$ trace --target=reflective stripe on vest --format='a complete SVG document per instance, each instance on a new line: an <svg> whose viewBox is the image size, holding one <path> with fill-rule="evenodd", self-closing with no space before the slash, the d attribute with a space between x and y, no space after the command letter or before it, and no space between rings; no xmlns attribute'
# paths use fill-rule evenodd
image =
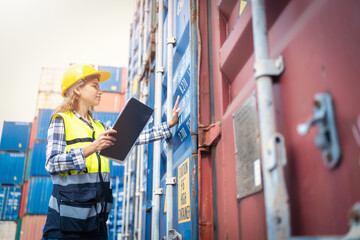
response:
<svg viewBox="0 0 360 240"><path fill-rule="evenodd" d="M89 116L92 126L93 126L93 130L84 122L77 117L73 112L69 111L65 113L58 113L52 117L52 119L58 116L62 117L64 121L65 130L66 150L68 152L72 149L78 148L82 148L87 145L93 141L98 137L100 133L104 132L105 130L103 126L100 122L96 122ZM86 158L87 172L92 173L98 172L99 168L98 157L100 157L101 161L101 172L110 172L109 161L107 158L101 156L97 153L94 153ZM71 170L70 175L77 174L77 170ZM65 172L59 175L65 176L69 174Z"/></svg>

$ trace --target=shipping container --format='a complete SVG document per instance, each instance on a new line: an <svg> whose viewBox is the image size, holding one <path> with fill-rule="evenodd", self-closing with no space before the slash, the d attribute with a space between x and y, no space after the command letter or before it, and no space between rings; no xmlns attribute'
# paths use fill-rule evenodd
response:
<svg viewBox="0 0 360 240"><path fill-rule="evenodd" d="M122 218L123 214L122 209L123 197L123 189L124 179L119 177L118 177L111 179L111 185L113 198L113 202L112 209L109 215L107 223L108 227L109 240L118 239L117 236L122 233L122 228L123 220Z"/></svg>
<svg viewBox="0 0 360 240"><path fill-rule="evenodd" d="M26 159L27 159L25 167L24 180L24 182L27 182L29 178L30 174L31 166L31 162L32 154L33 150L29 150L27 153L27 155Z"/></svg>
<svg viewBox="0 0 360 240"><path fill-rule="evenodd" d="M38 94L37 100L36 109L56 109L60 104L64 102L65 98L61 96L61 93L53 92L39 91ZM59 84L59 88L60 90L60 86Z"/></svg>
<svg viewBox="0 0 360 240"><path fill-rule="evenodd" d="M37 129L37 117L35 117L32 123L30 134L29 145L28 150L34 149L33 148L34 142L36 137Z"/></svg>
<svg viewBox="0 0 360 240"><path fill-rule="evenodd" d="M24 174L26 159L26 154L24 153L0 153L0 167L1 171L0 176L0 184L13 184L18 185L22 184L24 178Z"/></svg>
<svg viewBox="0 0 360 240"><path fill-rule="evenodd" d="M50 177L30 177L29 182L29 187L25 214L28 215L38 215L47 214L49 202L53 187L53 185Z"/></svg>
<svg viewBox="0 0 360 240"><path fill-rule="evenodd" d="M60 87L62 80L63 75L66 69L57 68L53 68L43 67L41 73L41 75L39 87L39 91L44 92L51 92L60 94L61 92L61 87Z"/></svg>
<svg viewBox="0 0 360 240"><path fill-rule="evenodd" d="M29 141L31 129L31 123L29 122L18 122L4 121L1 138L0 149L0 150L5 151L13 151L26 152L28 149L29 145Z"/></svg>
<svg viewBox="0 0 360 240"><path fill-rule="evenodd" d="M113 178L119 177L122 178L124 177L124 165L119 165L121 164L114 162L116 161L110 161L110 177Z"/></svg>
<svg viewBox="0 0 360 240"><path fill-rule="evenodd" d="M119 67L103 66L99 66L98 72L99 71L108 71L112 74L111 75L110 79L104 82L100 83L100 88L102 91L115 92L120 92L121 83L122 79L121 80L122 74L122 69Z"/></svg>
<svg viewBox="0 0 360 240"><path fill-rule="evenodd" d="M22 219L22 223L20 236L20 240L29 240L42 239L43 232L43 228L45 224L46 220L46 215L35 215L33 216L26 216Z"/></svg>
<svg viewBox="0 0 360 240"><path fill-rule="evenodd" d="M32 154L30 162L30 171L29 175L32 176L49 176L49 175L45 168L46 158L46 150L47 142L36 142L32 151Z"/></svg>
<svg viewBox="0 0 360 240"><path fill-rule="evenodd" d="M35 141L45 141L47 140L47 136L48 128L50 124L51 118L54 112L54 110L52 109L38 109L38 115L37 128L37 132Z"/></svg>
<svg viewBox="0 0 360 240"><path fill-rule="evenodd" d="M355 183L360 181L358 157L359 153L359 107L354 103L359 102L360 70L358 66L360 49L358 43L360 39L358 13L360 9L360 3L355 1L304 1L300 0L282 1L223 1L205 1L199 5L199 30L201 53L199 61L199 165L199 237L205 239L289 239L295 236L300 239L323 239L327 236L344 236L350 229L348 214L360 197L360 190ZM326 121L317 113L319 109L326 112ZM299 125L310 120L314 120L312 125ZM261 9L265 9L266 18L262 14ZM329 140L332 147L329 156ZM332 126L322 125L333 122ZM309 132L303 136L310 126Z"/></svg>
<svg viewBox="0 0 360 240"><path fill-rule="evenodd" d="M23 186L22 184L21 197L19 213L19 217L22 218L24 216L27 202L28 197L29 183L30 182L24 182Z"/></svg>
<svg viewBox="0 0 360 240"><path fill-rule="evenodd" d="M106 112L93 112L93 119L97 120L104 124L106 128L107 127L112 127L116 120L118 115L118 113Z"/></svg>
<svg viewBox="0 0 360 240"><path fill-rule="evenodd" d="M94 106L94 111L99 112L114 112L119 113L124 105L124 101L125 101L124 95L121 94L117 92L103 92L101 95L101 100L99 105L98 106Z"/></svg>
<svg viewBox="0 0 360 240"><path fill-rule="evenodd" d="M3 240L15 240L17 229L17 223L13 221L0 221L0 239Z"/></svg>
<svg viewBox="0 0 360 240"><path fill-rule="evenodd" d="M21 188L12 186L0 186L0 219L3 220L17 220L18 218L20 206L21 196Z"/></svg>

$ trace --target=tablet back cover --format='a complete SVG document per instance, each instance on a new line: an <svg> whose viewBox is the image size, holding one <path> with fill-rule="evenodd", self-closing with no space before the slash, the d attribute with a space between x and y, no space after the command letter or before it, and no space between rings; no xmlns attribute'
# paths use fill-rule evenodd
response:
<svg viewBox="0 0 360 240"><path fill-rule="evenodd" d="M134 98L131 98L127 103L122 111L119 115L113 127L117 132L117 133L113 135L116 139L115 144L114 145L100 151L100 155L108 158L112 160L120 163L125 160L129 152L135 143L138 137L144 128L153 112L153 109L142 103Z"/></svg>

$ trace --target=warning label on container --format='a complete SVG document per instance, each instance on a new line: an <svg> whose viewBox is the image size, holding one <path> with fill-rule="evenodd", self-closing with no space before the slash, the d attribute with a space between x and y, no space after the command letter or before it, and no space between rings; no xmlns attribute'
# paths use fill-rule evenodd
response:
<svg viewBox="0 0 360 240"><path fill-rule="evenodd" d="M190 195L189 174L189 158L187 158L178 168L178 223L182 223L187 222L191 220L190 203Z"/></svg>

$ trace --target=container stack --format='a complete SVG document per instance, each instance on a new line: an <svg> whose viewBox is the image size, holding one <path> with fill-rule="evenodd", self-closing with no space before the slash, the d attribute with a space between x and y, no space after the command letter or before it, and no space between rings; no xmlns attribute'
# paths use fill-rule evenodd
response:
<svg viewBox="0 0 360 240"><path fill-rule="evenodd" d="M98 71L107 71L111 72L111 79L99 84L102 91L102 93L100 105L94 107L93 118L102 122L108 127L111 127L115 122L118 115L124 106L125 104L125 95L127 83L127 68L122 68L106 66L99 66ZM109 239L116 239L117 234L121 232L122 226L122 209L123 193L124 171L124 167L110 160L110 169L111 185L113 192L114 201L112 210L109 216L108 223L107 221L108 227Z"/></svg>
<svg viewBox="0 0 360 240"><path fill-rule="evenodd" d="M24 173L27 162L28 150L31 128L32 123L26 122L12 122L4 121L0 146L0 239L14 239L19 237L19 230L21 227L21 220L19 217L20 204L22 196L22 191L24 188Z"/></svg>
<svg viewBox="0 0 360 240"><path fill-rule="evenodd" d="M35 116L31 130L28 154L28 161L25 172L25 181L22 190L21 204L20 211L20 216L22 224L20 234L20 240L41 239L42 235L42 230L46 220L48 205L53 186L50 176L45 169L47 136L47 132L51 117L56 107L60 105L65 100L61 95L60 88L61 80L65 69L51 68L42 68L40 83L38 93Z"/></svg>

